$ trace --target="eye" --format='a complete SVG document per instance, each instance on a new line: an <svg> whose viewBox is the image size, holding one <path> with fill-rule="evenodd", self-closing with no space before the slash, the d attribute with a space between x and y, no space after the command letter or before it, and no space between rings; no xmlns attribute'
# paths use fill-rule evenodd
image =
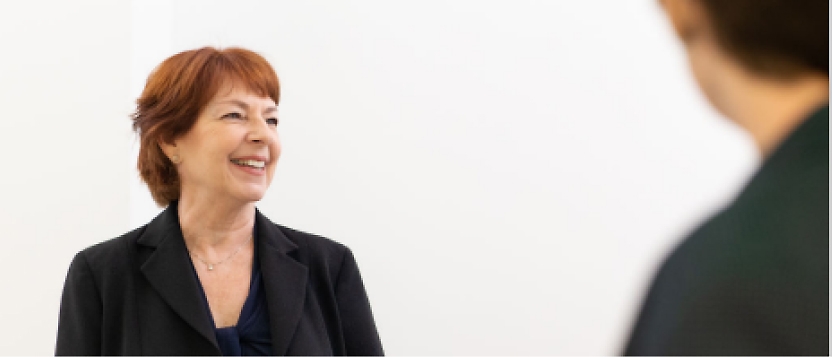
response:
<svg viewBox="0 0 832 357"><path fill-rule="evenodd" d="M277 118L270 118L266 119L266 121L269 125L276 126L279 124L279 119Z"/></svg>
<svg viewBox="0 0 832 357"><path fill-rule="evenodd" d="M242 119L243 117L241 113L236 112L233 112L225 114L220 118L227 119Z"/></svg>

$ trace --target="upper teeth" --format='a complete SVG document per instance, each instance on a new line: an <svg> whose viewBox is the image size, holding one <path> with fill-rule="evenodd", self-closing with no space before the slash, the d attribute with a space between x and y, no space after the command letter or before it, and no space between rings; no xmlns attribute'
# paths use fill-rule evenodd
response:
<svg viewBox="0 0 832 357"><path fill-rule="evenodd" d="M233 160L231 161L237 164L249 166L257 168L262 168L266 165L264 161L256 160Z"/></svg>

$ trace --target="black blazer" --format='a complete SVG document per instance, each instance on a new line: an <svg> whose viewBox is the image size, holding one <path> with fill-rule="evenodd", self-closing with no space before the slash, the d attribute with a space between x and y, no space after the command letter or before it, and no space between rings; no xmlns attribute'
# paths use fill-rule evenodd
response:
<svg viewBox="0 0 832 357"><path fill-rule="evenodd" d="M829 355L829 348L829 115L828 106L816 112L793 132L765 162L733 203L694 232L671 254L656 276L625 351L629 355Z"/></svg>
<svg viewBox="0 0 832 357"><path fill-rule="evenodd" d="M220 351L204 301L200 294L179 224L176 204L173 203L150 223L120 237L95 245L77 254L70 266L62 297L56 347L56 355L219 355ZM382 355L383 351L359 271L351 251L346 247L327 239L274 224L258 211L255 220L260 263L270 321L273 353L277 355Z"/></svg>

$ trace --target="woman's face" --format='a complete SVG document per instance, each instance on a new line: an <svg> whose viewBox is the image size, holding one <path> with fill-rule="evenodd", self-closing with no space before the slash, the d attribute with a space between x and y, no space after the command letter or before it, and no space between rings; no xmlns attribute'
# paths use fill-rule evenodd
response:
<svg viewBox="0 0 832 357"><path fill-rule="evenodd" d="M192 128L183 136L175 140L174 145L164 145L165 152L171 157L178 155L179 162L176 166L181 180L183 199L187 195L203 196L212 201L228 199L241 202L254 202L260 200L265 194L271 182L281 149L277 129L278 120L276 103L270 98L257 96L242 86L224 86L205 107Z"/></svg>

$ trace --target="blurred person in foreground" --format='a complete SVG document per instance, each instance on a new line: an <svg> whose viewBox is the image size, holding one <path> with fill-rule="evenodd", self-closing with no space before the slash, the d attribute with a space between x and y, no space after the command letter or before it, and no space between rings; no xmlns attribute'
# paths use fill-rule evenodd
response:
<svg viewBox="0 0 832 357"><path fill-rule="evenodd" d="M631 355L828 355L829 274L828 255L829 222L828 27L828 0L666 0L661 3L676 33L684 45L693 75L708 100L718 111L750 134L763 158L762 165L734 201L687 237L664 262L652 284L624 352Z"/></svg>
<svg viewBox="0 0 832 357"><path fill-rule="evenodd" d="M254 52L237 48L219 50L208 47L179 53L162 62L149 77L132 118L141 143L138 168L156 203L167 208L148 224L115 239L100 243L77 254L70 266L63 293L57 336L56 355L375 355L383 353L366 293L354 257L348 248L327 239L274 224L254 207L270 186L281 149L278 133L279 82L269 62Z"/></svg>

